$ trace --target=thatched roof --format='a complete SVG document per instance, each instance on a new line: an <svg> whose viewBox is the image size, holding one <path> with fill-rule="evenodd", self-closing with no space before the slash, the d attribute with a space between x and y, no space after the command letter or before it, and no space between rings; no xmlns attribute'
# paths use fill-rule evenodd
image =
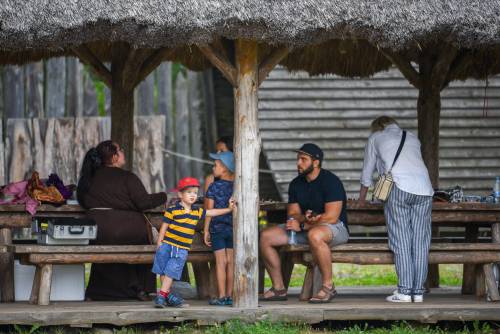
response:
<svg viewBox="0 0 500 334"><path fill-rule="evenodd" d="M203 68L208 64L193 45L208 43L218 39L248 38L258 40L264 44L293 46L296 50L283 62L289 69L305 69L313 73L328 73L367 75L388 67L389 63L377 54L378 47L396 50L414 50L420 48L422 43L445 40L459 48L482 49L500 45L500 0L358 0L354 1L338 0L130 0L3 0L0 4L0 63L23 62L30 59L29 55L32 50L32 59L53 54L71 53L68 48L85 43L105 46L99 50L105 55L110 42L125 41L137 48L169 47L178 49L172 58L183 62L194 68ZM355 52L355 61L364 58L364 66L353 66L352 52L348 58L342 53L342 49ZM335 69L329 68L330 58L329 51L337 53Z"/></svg>

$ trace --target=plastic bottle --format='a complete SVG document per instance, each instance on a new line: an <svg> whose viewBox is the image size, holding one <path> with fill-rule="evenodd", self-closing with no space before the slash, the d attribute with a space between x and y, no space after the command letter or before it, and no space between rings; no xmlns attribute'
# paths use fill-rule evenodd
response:
<svg viewBox="0 0 500 334"><path fill-rule="evenodd" d="M497 176L496 179L493 189L493 194L495 201L495 203L500 203L500 176Z"/></svg>
<svg viewBox="0 0 500 334"><path fill-rule="evenodd" d="M296 238L296 231L292 230L288 230L288 244L291 245L295 245L297 243ZM296 220L292 217L288 217L287 220L287 222Z"/></svg>

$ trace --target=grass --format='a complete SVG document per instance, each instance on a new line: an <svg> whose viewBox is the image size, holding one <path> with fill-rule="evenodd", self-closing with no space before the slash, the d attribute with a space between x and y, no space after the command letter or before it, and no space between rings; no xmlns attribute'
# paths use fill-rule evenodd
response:
<svg viewBox="0 0 500 334"><path fill-rule="evenodd" d="M397 284L397 277L393 265L366 265L344 264L333 264L334 281L337 286L384 286ZM443 286L460 286L462 283L462 275L463 265L449 264L444 264L439 266L440 274L440 284ZM302 265L295 265L290 284L291 287L301 287L303 283L306 267ZM195 285L192 267L188 263L188 267L191 284ZM90 270L90 265L86 264L85 284L87 285L88 281L88 277ZM266 288L272 285L269 277L266 272L265 283ZM157 282L158 289L160 284L158 277Z"/></svg>
<svg viewBox="0 0 500 334"><path fill-rule="evenodd" d="M384 286L397 284L397 277L395 272L394 265L366 265L344 264L333 264L333 273L334 281L337 286ZM462 283L462 265L440 265L440 284L444 286L460 286ZM296 265L292 274L290 285L292 287L300 287L303 283L306 267L302 265ZM271 286L270 279L266 273L265 286Z"/></svg>
<svg viewBox="0 0 500 334"><path fill-rule="evenodd" d="M108 327L103 331L96 332L119 334L169 334L173 333L186 334L228 334L232 333L245 334L310 334L321 333L344 334L443 334L447 333L454 334L493 334L498 328L497 324L484 322L462 323L442 323L438 325L426 325L418 323L398 322L356 323L342 322L330 322L312 326L307 324L297 323L287 323L263 321L254 323L244 323L236 320L210 326L199 326L192 323L186 323L179 325L166 327L162 325L153 324L138 326L114 327ZM81 329L62 327L13 326L4 330L0 329L0 333L19 334L86 334L95 333L96 329Z"/></svg>

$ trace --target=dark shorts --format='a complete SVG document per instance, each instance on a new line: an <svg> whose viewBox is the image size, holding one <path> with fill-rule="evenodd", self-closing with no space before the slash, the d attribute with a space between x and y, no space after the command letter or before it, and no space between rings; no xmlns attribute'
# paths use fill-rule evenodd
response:
<svg viewBox="0 0 500 334"><path fill-rule="evenodd" d="M212 246L212 250L215 251L223 249L232 249L233 247L233 234L232 230L227 230L229 231L225 231L210 233Z"/></svg>
<svg viewBox="0 0 500 334"><path fill-rule="evenodd" d="M156 274L161 275L167 276L175 280L180 280L184 266L186 262L188 255L188 250L176 247L164 242L156 252L153 265L152 272Z"/></svg>

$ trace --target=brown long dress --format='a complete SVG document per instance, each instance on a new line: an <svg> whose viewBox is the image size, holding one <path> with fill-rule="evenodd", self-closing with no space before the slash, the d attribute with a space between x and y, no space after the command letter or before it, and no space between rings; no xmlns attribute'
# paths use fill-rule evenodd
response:
<svg viewBox="0 0 500 334"><path fill-rule="evenodd" d="M92 180L90 189L85 198L86 207L90 209L87 213L88 217L94 219L98 226L97 240L93 244L110 245L123 245L148 244L147 227L142 211L159 206L167 200L166 193L148 194L140 179L133 173L114 167L103 167L97 170ZM149 293L156 292L156 283L155 276L151 271L151 265L109 264L93 264L85 297L95 300L108 300L131 299L136 298L137 294L142 291ZM98 210L93 208L111 208L111 210Z"/></svg>

